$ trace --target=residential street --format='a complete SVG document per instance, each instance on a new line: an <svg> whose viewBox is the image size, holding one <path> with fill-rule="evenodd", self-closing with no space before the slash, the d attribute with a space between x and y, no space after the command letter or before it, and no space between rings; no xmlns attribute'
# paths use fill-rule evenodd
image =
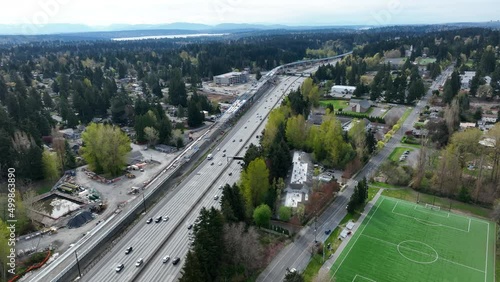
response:
<svg viewBox="0 0 500 282"><path fill-rule="evenodd" d="M338 196L334 201L317 220L317 241L324 242L328 236L323 232L328 229L334 229L347 214L346 206L357 182L365 177L369 178L371 174L376 172L377 169L386 158L390 155L394 148L400 145L400 141L403 136L405 131L412 129L413 125L422 109L427 105L427 101L432 95L432 90L437 89L442 81L451 74L453 69L448 68L437 78L428 91L426 96L415 106L403 125L399 130L380 152L370 159L370 160L358 173L354 178L348 181L347 188L342 192ZM296 239L282 250L259 276L257 281L267 281L271 282L278 281L282 281L286 273L286 268L295 268L301 272L306 268L311 257L311 251L315 238L314 223L303 228L295 238Z"/></svg>

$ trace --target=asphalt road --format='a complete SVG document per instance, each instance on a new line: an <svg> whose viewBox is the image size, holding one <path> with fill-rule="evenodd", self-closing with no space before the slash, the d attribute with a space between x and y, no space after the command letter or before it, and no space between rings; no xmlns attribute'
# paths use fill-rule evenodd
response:
<svg viewBox="0 0 500 282"><path fill-rule="evenodd" d="M318 217L317 221L302 229L296 237L294 241L283 249L272 261L264 271L258 276L257 281L273 282L282 281L286 273L286 269L296 268L300 273L306 268L310 260L315 239L323 243L328 237L324 231L336 228L340 222L347 214L346 206L357 182L364 178L369 176L374 173L383 161L386 160L395 147L399 145L405 131L412 129L414 124L423 108L427 105L427 101L431 95L432 90L437 89L452 73L453 67L444 70L442 75L435 80L427 94L417 104L400 129L379 153L371 158L369 162L363 167L353 179L349 180L344 191L340 193L331 205Z"/></svg>
<svg viewBox="0 0 500 282"><path fill-rule="evenodd" d="M82 277L82 281L173 281L178 275L189 247L188 232L187 227L195 221L202 207L219 206L218 200L214 199L215 195L221 196L219 187L227 183L232 184L238 180L241 168L237 161L232 160L231 156L244 156L245 147L252 142L257 143L256 135L259 135L265 125L266 117L272 107L278 104L278 100L283 94L287 87L298 87L305 78L285 77L278 86L263 96L240 120L226 136L212 153L214 159L206 160L176 187L138 222L91 270ZM175 266L170 262L163 264L161 259L167 255L173 258L180 257L182 262ZM146 220L150 217L154 219L159 216L169 216L169 221L163 222L146 224ZM120 273L115 272L115 268L120 262L126 266ZM145 262L139 267L135 267L135 263L141 257ZM127 255L124 250L129 247L133 247L133 251Z"/></svg>

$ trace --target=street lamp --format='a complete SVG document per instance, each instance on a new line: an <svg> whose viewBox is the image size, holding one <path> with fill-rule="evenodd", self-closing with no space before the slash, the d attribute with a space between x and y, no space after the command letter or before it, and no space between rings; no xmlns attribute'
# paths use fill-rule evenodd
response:
<svg viewBox="0 0 500 282"><path fill-rule="evenodd" d="M76 250L73 252L75 253L77 266L78 267L79 277L82 277L80 267L78 258Z"/></svg>

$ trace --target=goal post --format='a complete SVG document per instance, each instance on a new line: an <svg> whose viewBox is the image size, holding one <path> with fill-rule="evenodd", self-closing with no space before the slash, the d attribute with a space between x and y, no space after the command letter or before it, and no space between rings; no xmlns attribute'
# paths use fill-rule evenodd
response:
<svg viewBox="0 0 500 282"><path fill-rule="evenodd" d="M425 208L432 209L430 210L435 210L439 211L440 209L440 207L435 205L429 204L425 204Z"/></svg>

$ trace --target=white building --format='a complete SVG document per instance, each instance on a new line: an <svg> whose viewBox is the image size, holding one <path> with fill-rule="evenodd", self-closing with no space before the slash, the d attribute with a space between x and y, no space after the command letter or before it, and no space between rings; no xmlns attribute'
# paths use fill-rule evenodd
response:
<svg viewBox="0 0 500 282"><path fill-rule="evenodd" d="M293 159L293 167L290 185L291 183L292 188L302 188L304 184L307 180L308 164L307 162L302 162L302 156L300 155L304 154L299 152L294 152Z"/></svg>
<svg viewBox="0 0 500 282"><path fill-rule="evenodd" d="M476 73L475 71L465 71L464 74L460 75L461 81L461 88L464 89L470 89L470 84L472 80Z"/></svg>
<svg viewBox="0 0 500 282"><path fill-rule="evenodd" d="M214 77L214 83L218 85L228 85L246 83L248 79L248 74L245 72L230 72L228 73L223 74L215 76Z"/></svg>
<svg viewBox="0 0 500 282"><path fill-rule="evenodd" d="M333 87L332 85L331 91L332 95L335 94L352 94L356 89L356 87L354 86L338 85L334 85Z"/></svg>

